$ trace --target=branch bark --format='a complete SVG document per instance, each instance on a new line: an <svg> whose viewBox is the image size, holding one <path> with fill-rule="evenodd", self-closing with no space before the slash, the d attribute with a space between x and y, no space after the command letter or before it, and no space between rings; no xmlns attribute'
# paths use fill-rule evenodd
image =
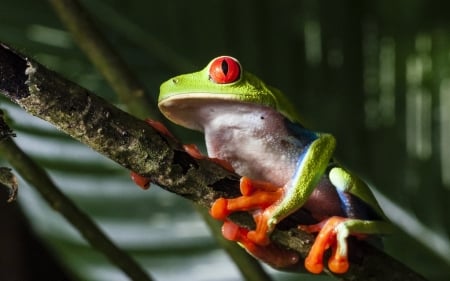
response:
<svg viewBox="0 0 450 281"><path fill-rule="evenodd" d="M14 201L16 198L18 190L18 184L16 178L9 168L5 167L0 167L0 188L3 188L7 190L9 194L7 201L8 203ZM11 137L16 136L6 123L3 118L3 112L0 108L0 145L4 141L8 140Z"/></svg>
<svg viewBox="0 0 450 281"><path fill-rule="evenodd" d="M157 119L163 116L157 111L150 112L149 109L156 107L149 95L145 94L144 87L125 61L107 40L99 28L95 24L95 20L100 18L93 18L84 6L77 0L49 0L57 15L74 38L73 39L102 74L117 95L122 104L126 106L128 112L139 118L153 118ZM272 280L262 267L260 263L245 253L243 249L236 244L224 239L220 232L220 226L213 222L206 209L202 208L197 208L219 244L228 254L240 271L246 281L268 281ZM137 27L125 20L106 5L101 5L97 9L102 11L103 16L116 18L115 23L119 23L114 30L127 29L127 33L140 34L134 38L140 38L140 43L145 42L156 53L156 57L167 63L173 67L182 64L184 69L188 69L189 63L166 46L160 43Z"/></svg>
<svg viewBox="0 0 450 281"><path fill-rule="evenodd" d="M15 134L14 133L6 123L3 118L3 112L0 108L0 142L7 138L15 136Z"/></svg>
<svg viewBox="0 0 450 281"><path fill-rule="evenodd" d="M103 253L106 257L126 274L132 281L152 281L151 276L129 255L117 246L96 224L91 218L74 204L70 199L66 197L54 183L45 171L17 146L11 138L0 143L0 152L26 181L33 184L42 196L52 208L62 214L81 234L94 248Z"/></svg>
<svg viewBox="0 0 450 281"><path fill-rule="evenodd" d="M158 133L142 121L117 108L85 89L73 83L4 45L0 45L0 91L28 112L51 123L61 130L125 167L147 177L166 190L187 198L204 207L209 207L217 197L234 197L239 195L239 176L229 172L207 159L194 159L184 152L179 143ZM346 274L337 276L341 280L425 280L425 279L388 255L363 242L355 242L352 253L350 270ZM276 230L272 237L273 241L297 251L302 258L307 255L314 240L312 235L297 230L294 226L299 223L298 218L294 216L287 219L282 228ZM249 228L253 227L253 222L247 213L232 215L232 220Z"/></svg>

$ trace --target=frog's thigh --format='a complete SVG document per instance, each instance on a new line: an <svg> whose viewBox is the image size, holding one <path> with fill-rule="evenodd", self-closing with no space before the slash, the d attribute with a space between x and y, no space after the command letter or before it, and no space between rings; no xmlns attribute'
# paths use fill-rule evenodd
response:
<svg viewBox="0 0 450 281"><path fill-rule="evenodd" d="M384 221L376 220L368 220L352 219L348 219L339 224L336 228L338 241L340 236L344 239L351 234L372 234L389 233L392 227L390 223Z"/></svg>

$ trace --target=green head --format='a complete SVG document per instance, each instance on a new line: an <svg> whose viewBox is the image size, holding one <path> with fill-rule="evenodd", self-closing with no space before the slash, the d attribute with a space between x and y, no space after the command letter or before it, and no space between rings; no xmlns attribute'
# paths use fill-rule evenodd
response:
<svg viewBox="0 0 450 281"><path fill-rule="evenodd" d="M163 83L160 88L160 92L158 104L161 111L164 115L176 123L184 123L176 115L176 111L183 107L183 103L191 103L195 101L202 103L210 101L230 101L252 103L263 105L271 107L280 112L293 121L299 121L290 103L288 103L285 97L279 90L267 85L257 77L248 72L244 71L238 60L232 57L226 56L222 56L214 59L203 69L197 72L181 75L173 78Z"/></svg>

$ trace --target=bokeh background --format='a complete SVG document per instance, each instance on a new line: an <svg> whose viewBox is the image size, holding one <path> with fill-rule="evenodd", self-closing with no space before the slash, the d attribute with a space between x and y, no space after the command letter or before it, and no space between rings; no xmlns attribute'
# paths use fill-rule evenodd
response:
<svg viewBox="0 0 450 281"><path fill-rule="evenodd" d="M85 0L81 2L94 18L96 23L143 83L153 99L157 98L160 83L175 75L200 69L216 56L226 54L237 57L245 68L286 93L303 117L307 127L334 134L338 138L337 159L366 179L376 191L387 214L399 228L399 232L385 239L385 251L432 280L450 280L450 75L450 2L418 0L382 1L246 0L154 1ZM145 192L135 187L128 177L128 171L60 133L44 122L28 115L4 99L0 99L0 108L6 112L17 135L16 142L50 173L55 182L121 246L129 251L158 280L242 280L238 270L219 247L189 202L155 187ZM65 220L46 205L32 187L21 181L18 201L12 204L0 203L0 280L127 280L118 269L110 265L104 257L91 248ZM2 0L0 7L0 41L7 43L52 69L117 104L116 95L81 51L46 1L18 0ZM201 135L176 127L176 135L186 143L201 142ZM269 270L275 280L297 280L300 276ZM329 277L303 275L301 280L333 280Z"/></svg>

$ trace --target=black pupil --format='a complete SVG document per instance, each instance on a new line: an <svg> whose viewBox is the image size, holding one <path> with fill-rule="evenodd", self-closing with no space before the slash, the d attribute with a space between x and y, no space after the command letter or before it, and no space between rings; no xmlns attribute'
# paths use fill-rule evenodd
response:
<svg viewBox="0 0 450 281"><path fill-rule="evenodd" d="M228 64L225 59L224 61L223 59L221 66L223 71L226 76L228 72Z"/></svg>

